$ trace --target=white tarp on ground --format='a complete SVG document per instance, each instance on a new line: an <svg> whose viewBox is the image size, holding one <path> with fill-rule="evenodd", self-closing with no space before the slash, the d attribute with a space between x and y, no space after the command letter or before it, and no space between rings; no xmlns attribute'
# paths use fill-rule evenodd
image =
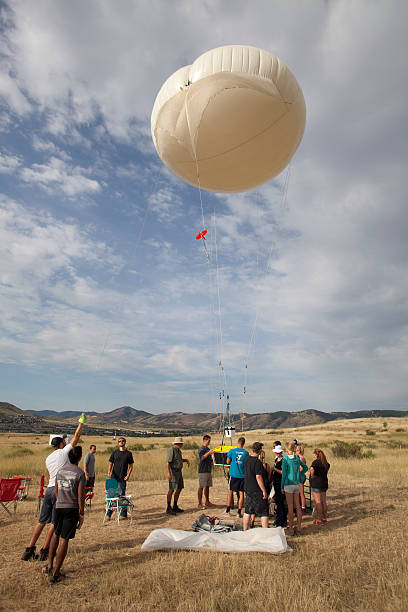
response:
<svg viewBox="0 0 408 612"><path fill-rule="evenodd" d="M141 550L145 552L167 549L178 550L182 549L193 550L209 550L223 552L254 552L283 553L291 550L287 543L283 528L257 528L246 531L232 531L228 533L218 533L194 532L164 528L152 531L143 544Z"/></svg>

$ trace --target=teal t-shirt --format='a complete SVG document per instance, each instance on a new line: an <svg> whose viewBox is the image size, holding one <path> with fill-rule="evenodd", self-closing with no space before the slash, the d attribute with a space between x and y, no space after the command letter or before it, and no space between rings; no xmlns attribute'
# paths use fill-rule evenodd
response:
<svg viewBox="0 0 408 612"><path fill-rule="evenodd" d="M242 448L233 448L228 451L227 456L231 461L229 475L236 478L244 478L244 462L245 458L249 455L248 451Z"/></svg>

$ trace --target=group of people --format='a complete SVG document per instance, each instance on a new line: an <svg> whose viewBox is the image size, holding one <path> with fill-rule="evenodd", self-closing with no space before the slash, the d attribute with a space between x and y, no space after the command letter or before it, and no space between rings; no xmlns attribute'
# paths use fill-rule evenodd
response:
<svg viewBox="0 0 408 612"><path fill-rule="evenodd" d="M238 498L238 516L243 518L243 530L252 527L256 516L260 518L262 527L268 527L270 513L270 501L274 503L274 527L288 527L288 535L300 534L302 527L302 517L306 512L306 503L304 489L306 478L306 471L310 472L310 486L316 509L316 515L313 521L314 525L324 525L327 521L327 507L326 494L328 487L328 473L330 466L323 451L317 447L313 452L313 461L309 469L304 458L304 447L295 440L287 444L286 453L278 439L273 444L274 461L272 466L266 462L263 442L252 443L251 453L245 449L245 437L239 437L236 446L227 452L226 463L229 467L227 506L225 514L229 516L233 503L234 492ZM182 471L184 461L189 465L189 461L182 457L183 438L177 437L167 453L167 467L169 486L167 497L167 514L176 514L183 511L178 505L179 497L184 486ZM209 490L212 485L212 464L211 455L215 452L208 447L212 438L208 434L203 437L203 442L198 451L198 508L203 510L214 505L209 498ZM245 502L245 509L243 517L242 513ZM296 526L293 525L296 514ZM171 504L174 493L173 507Z"/></svg>
<svg viewBox="0 0 408 612"><path fill-rule="evenodd" d="M250 453L245 447L245 437L239 437L236 446L228 451L226 461L229 471L226 516L230 514L235 493L238 500L238 516L243 519L243 530L252 527L256 516L260 518L262 527L268 527L271 499L275 505L274 526L287 527L290 535L301 532L302 516L306 511L304 489L306 471L310 470L310 485L316 508L315 524L322 525L327 521L326 492L328 488L327 474L330 466L322 450L317 448L313 453L314 459L309 469L306 463L303 448L296 439L288 444L285 452L279 440L275 440L273 451L275 456L273 466L267 463L262 442L253 442ZM78 445L85 419L83 414L71 441L67 445L65 437L54 436L51 443L55 450L45 459L49 480L38 521L34 528L31 538L21 558L26 561L36 559L48 562L42 568L42 573L48 576L51 584L59 583L65 577L61 570L68 550L69 540L75 538L76 530L81 528L84 518L85 491L94 486L96 445L92 444L84 459L84 471L79 466L82 456L82 447ZM189 464L189 460L182 456L183 438L177 436L167 452L166 463L169 486L166 514L173 515L184 512L177 503L184 485L182 471L184 463ZM214 449L210 449L211 435L205 434L198 452L198 476L197 505L200 510L215 507L210 498ZM118 448L112 452L108 462L107 477L117 480L120 495L126 495L126 487L132 472L134 463L132 452L126 448L126 438L118 437ZM37 556L36 544L46 524L50 525L43 546ZM121 518L127 519L127 506L121 508ZM113 510L106 509L106 515L109 520ZM293 522L296 514L296 528Z"/></svg>

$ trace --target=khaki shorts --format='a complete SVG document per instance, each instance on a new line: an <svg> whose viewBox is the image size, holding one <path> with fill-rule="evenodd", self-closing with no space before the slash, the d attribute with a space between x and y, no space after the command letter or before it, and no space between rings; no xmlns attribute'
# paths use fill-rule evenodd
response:
<svg viewBox="0 0 408 612"><path fill-rule="evenodd" d="M184 483L182 474L181 470L179 471L171 471L171 475L172 477L170 481L169 479L169 489L172 490L180 490L184 488Z"/></svg>
<svg viewBox="0 0 408 612"><path fill-rule="evenodd" d="M202 488L211 487L213 483L212 482L212 476L211 472L207 473L200 473L198 474L199 480L199 488Z"/></svg>

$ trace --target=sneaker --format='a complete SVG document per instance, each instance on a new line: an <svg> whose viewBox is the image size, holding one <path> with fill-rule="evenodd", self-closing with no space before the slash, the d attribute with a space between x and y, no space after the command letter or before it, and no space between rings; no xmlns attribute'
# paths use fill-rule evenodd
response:
<svg viewBox="0 0 408 612"><path fill-rule="evenodd" d="M176 513L182 513L185 511L176 505L174 506L173 507L173 511Z"/></svg>
<svg viewBox="0 0 408 612"><path fill-rule="evenodd" d="M317 520L313 520L313 524L316 525L323 525L324 523L325 522L315 519Z"/></svg>
<svg viewBox="0 0 408 612"><path fill-rule="evenodd" d="M306 509L305 507L301 507L301 511L302 515L305 515L306 513Z"/></svg>
<svg viewBox="0 0 408 612"><path fill-rule="evenodd" d="M35 547L27 547L24 552L21 558L21 560L28 561L32 560L36 560L38 559L38 555L35 554L35 548L37 547L33 546Z"/></svg>
<svg viewBox="0 0 408 612"><path fill-rule="evenodd" d="M175 516L177 513L169 506L168 508L167 506L166 514Z"/></svg>
<svg viewBox="0 0 408 612"><path fill-rule="evenodd" d="M41 570L43 575L50 575L52 573L52 569L49 568L48 565L44 565Z"/></svg>
<svg viewBox="0 0 408 612"><path fill-rule="evenodd" d="M230 516L230 508L226 507L228 508L223 512L222 516Z"/></svg>
<svg viewBox="0 0 408 612"><path fill-rule="evenodd" d="M48 558L49 553L49 549L47 548L45 549L41 548L40 551L39 556L39 560L42 561L46 561Z"/></svg>
<svg viewBox="0 0 408 612"><path fill-rule="evenodd" d="M60 572L56 575L50 575L50 579L49 580L50 584L54 584L58 583L62 581L66 578L65 574L64 574Z"/></svg>

